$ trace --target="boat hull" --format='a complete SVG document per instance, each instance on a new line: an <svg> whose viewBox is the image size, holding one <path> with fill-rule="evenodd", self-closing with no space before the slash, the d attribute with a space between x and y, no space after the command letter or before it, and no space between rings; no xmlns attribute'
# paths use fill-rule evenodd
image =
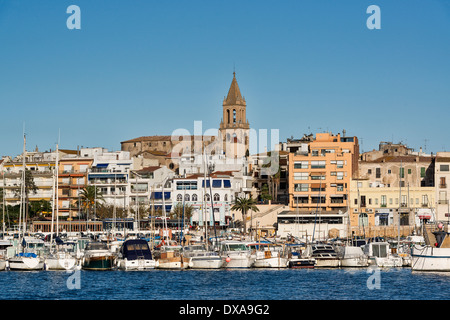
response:
<svg viewBox="0 0 450 320"><path fill-rule="evenodd" d="M92 257L85 257L83 262L82 265L82 269L87 270L92 270L101 271L112 270L114 267L114 257L112 256L96 256Z"/></svg>
<svg viewBox="0 0 450 320"><path fill-rule="evenodd" d="M156 265L158 269L186 269L190 267L190 259L186 258L176 257L172 257L174 258L168 258L160 259L158 260Z"/></svg>
<svg viewBox="0 0 450 320"><path fill-rule="evenodd" d="M332 258L328 259L327 258L317 259L316 257L316 263L315 267L320 268L333 268L340 267L340 259L336 258Z"/></svg>
<svg viewBox="0 0 450 320"><path fill-rule="evenodd" d="M351 258L342 258L340 264L341 267L366 267L369 265L368 260L366 257L355 257Z"/></svg>
<svg viewBox="0 0 450 320"><path fill-rule="evenodd" d="M223 257L224 263L224 267L227 268L250 268L254 265L255 261L255 258L253 258L248 255L231 255L229 256Z"/></svg>
<svg viewBox="0 0 450 320"><path fill-rule="evenodd" d="M74 257L61 257L63 258L57 257L50 257L45 260L46 269L49 270L72 270L76 268L78 260Z"/></svg>
<svg viewBox="0 0 450 320"><path fill-rule="evenodd" d="M286 268L288 265L288 259L286 258L282 258L274 257L272 258L268 258L256 259L254 264L253 267L256 268Z"/></svg>
<svg viewBox="0 0 450 320"><path fill-rule="evenodd" d="M155 269L156 267L156 262L155 260L145 259L134 259L136 260L120 259L118 263L118 268L122 270L142 270Z"/></svg>
<svg viewBox="0 0 450 320"><path fill-rule="evenodd" d="M0 259L0 271L6 270L7 265L7 261L3 259Z"/></svg>
<svg viewBox="0 0 450 320"><path fill-rule="evenodd" d="M434 248L430 246L426 246L424 247L413 247L411 255L411 269L414 271L441 271L450 272L450 248Z"/></svg>
<svg viewBox="0 0 450 320"><path fill-rule="evenodd" d="M219 269L223 267L224 266L224 262L221 257L217 256L218 257L192 257L191 259L192 267L190 268L197 269Z"/></svg>
<svg viewBox="0 0 450 320"><path fill-rule="evenodd" d="M45 262L43 258L37 257L16 257L9 260L9 270L26 271L43 270Z"/></svg>
<svg viewBox="0 0 450 320"><path fill-rule="evenodd" d="M289 268L300 269L306 268L311 269L315 267L316 261L313 259L293 258L295 259L290 259L288 262L288 266Z"/></svg>

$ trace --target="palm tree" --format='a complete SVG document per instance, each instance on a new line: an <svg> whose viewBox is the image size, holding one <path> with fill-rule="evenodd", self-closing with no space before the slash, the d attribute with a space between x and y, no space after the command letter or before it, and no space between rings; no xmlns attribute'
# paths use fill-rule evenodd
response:
<svg viewBox="0 0 450 320"><path fill-rule="evenodd" d="M97 202L104 202L103 196L100 190L95 186L85 186L80 192L80 198L82 206L85 208L86 212L90 213L92 208L96 206Z"/></svg>
<svg viewBox="0 0 450 320"><path fill-rule="evenodd" d="M259 210L256 205L256 201L250 195L250 198L242 197L237 197L235 200L234 204L231 209L231 210L236 211L241 211L243 219L244 225L244 235L246 232L246 220L247 212L250 210L257 212L259 212Z"/></svg>

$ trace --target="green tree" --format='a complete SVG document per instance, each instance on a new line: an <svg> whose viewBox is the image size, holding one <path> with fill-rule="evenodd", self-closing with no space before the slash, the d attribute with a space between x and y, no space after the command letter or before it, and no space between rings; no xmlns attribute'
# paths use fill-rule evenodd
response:
<svg viewBox="0 0 450 320"><path fill-rule="evenodd" d="M240 211L242 214L244 225L244 235L246 232L246 226L247 214L249 210L256 211L254 212L259 212L259 210L256 205L256 201L250 195L250 198L242 197L237 197L235 200L234 204L231 209L231 210L236 211Z"/></svg>
<svg viewBox="0 0 450 320"><path fill-rule="evenodd" d="M82 207L84 208L87 214L91 215L92 213L92 209L97 207L98 203L102 203L105 201L101 192L96 186L87 186L81 190L80 193L80 198Z"/></svg>
<svg viewBox="0 0 450 320"><path fill-rule="evenodd" d="M261 200L265 201L264 202L268 200L272 200L272 196L270 194L268 184L264 184L261 189Z"/></svg>
<svg viewBox="0 0 450 320"><path fill-rule="evenodd" d="M179 202L173 207L173 210L171 214L172 216L172 218L177 218L182 219L183 217L183 204ZM190 204L185 204L184 207L184 218L189 221L192 216L194 211L194 207Z"/></svg>

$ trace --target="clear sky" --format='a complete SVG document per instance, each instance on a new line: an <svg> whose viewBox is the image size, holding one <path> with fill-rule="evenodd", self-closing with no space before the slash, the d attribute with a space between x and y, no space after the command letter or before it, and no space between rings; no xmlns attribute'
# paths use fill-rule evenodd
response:
<svg viewBox="0 0 450 320"><path fill-rule="evenodd" d="M222 115L222 101L230 86L234 69L242 93L247 100L247 117L253 129L279 129L280 141L290 137L300 138L303 134L327 131L338 133L345 129L348 135L359 137L362 152L377 149L380 141L402 142L417 150L422 146L427 152L450 151L450 1L392 0L351 1L319 0L314 1L216 0L153 1L147 0L118 1L78 0L64 1L0 0L0 155L16 156L21 153L23 127L27 135L27 149L54 150L60 132L60 148L97 147L120 150L120 142L145 135L169 135L176 129L183 128L193 133L195 121L203 121L203 129L218 128ZM67 7L73 4L81 8L81 30L69 30L66 25ZM366 25L368 6L375 4L381 9L381 30L369 30Z"/></svg>

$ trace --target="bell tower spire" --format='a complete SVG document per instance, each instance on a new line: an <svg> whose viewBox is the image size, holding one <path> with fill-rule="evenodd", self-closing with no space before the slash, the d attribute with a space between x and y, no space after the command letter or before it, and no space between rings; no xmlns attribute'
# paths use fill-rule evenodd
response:
<svg viewBox="0 0 450 320"><path fill-rule="evenodd" d="M244 156L248 149L249 123L246 117L246 99L242 96L236 77L236 72L233 70L233 78L227 95L223 101L223 117L220 126L219 132L221 135L224 146L225 153L229 156L231 146L234 158Z"/></svg>

